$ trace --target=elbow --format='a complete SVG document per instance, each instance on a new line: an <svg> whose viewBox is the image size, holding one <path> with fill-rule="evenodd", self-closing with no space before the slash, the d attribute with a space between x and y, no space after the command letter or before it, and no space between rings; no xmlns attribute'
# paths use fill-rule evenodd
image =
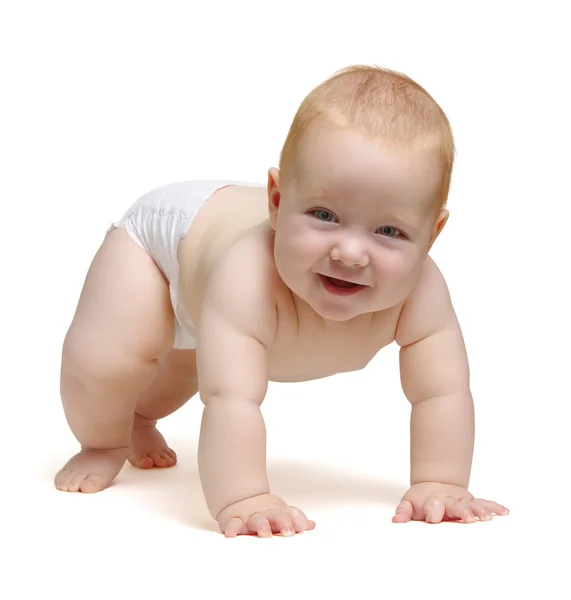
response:
<svg viewBox="0 0 571 600"><path fill-rule="evenodd" d="M472 401L472 395L469 388L458 389L436 393L424 394L415 394L413 393L405 394L411 405L416 406L434 401L452 401L464 398L468 398Z"/></svg>
<svg viewBox="0 0 571 600"><path fill-rule="evenodd" d="M217 390L204 393L199 390L199 395L202 402L205 407L213 403L220 404L235 404L248 403L256 405L259 407L262 405L267 389L267 384L266 386L262 386L258 389L251 389L246 392L235 390L227 391Z"/></svg>

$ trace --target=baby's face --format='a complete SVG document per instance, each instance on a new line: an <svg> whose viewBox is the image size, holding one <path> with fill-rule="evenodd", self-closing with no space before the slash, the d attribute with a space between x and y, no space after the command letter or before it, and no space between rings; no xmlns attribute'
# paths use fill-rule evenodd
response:
<svg viewBox="0 0 571 600"><path fill-rule="evenodd" d="M279 209L271 212L270 221L276 232L274 252L277 269L286 285L321 317L336 321L345 321L361 314L387 309L406 299L416 282L433 239L438 208L436 197L440 179L440 169L435 153L387 150L355 131L329 128L311 128L303 139L300 149L295 179L284 188L274 187L269 193L279 199ZM357 293L348 296L330 292L321 275L350 281L364 285Z"/></svg>

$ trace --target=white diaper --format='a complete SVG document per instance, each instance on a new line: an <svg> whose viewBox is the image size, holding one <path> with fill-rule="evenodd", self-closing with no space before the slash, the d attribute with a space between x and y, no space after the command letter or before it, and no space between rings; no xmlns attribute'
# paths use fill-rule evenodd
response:
<svg viewBox="0 0 571 600"><path fill-rule="evenodd" d="M214 180L194 180L174 183L153 189L134 202L121 219L112 223L108 231L118 227L124 227L134 241L140 245L154 260L168 281L171 300L175 317L175 337L173 347L179 349L196 348L196 329L184 306L179 303L178 289L179 267L177 257L178 244L186 234L193 220L201 207L218 189L228 185L239 185L263 187L260 183Z"/></svg>

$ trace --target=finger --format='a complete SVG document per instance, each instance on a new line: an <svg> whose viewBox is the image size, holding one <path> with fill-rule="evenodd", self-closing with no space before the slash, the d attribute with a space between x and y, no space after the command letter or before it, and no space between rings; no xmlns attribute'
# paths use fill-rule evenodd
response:
<svg viewBox="0 0 571 600"><path fill-rule="evenodd" d="M243 531L244 527L244 523L240 518L234 517L229 520L226 526L224 531L225 537L235 537Z"/></svg>
<svg viewBox="0 0 571 600"><path fill-rule="evenodd" d="M509 509L495 502L482 499L478 498L477 501L490 513L495 513L496 515L503 516L507 515L510 513Z"/></svg>
<svg viewBox="0 0 571 600"><path fill-rule="evenodd" d="M449 518L457 518L461 519L464 523L472 523L477 520L467 504L459 502L451 498L446 500L446 513Z"/></svg>
<svg viewBox="0 0 571 600"><path fill-rule="evenodd" d="M425 516L426 522L431 523L440 523L445 515L446 509L444 500L442 498L431 496L424 502L423 509Z"/></svg>
<svg viewBox="0 0 571 600"><path fill-rule="evenodd" d="M392 522L397 523L402 523L410 521L413 513L413 506L410 501L406 500L402 500L398 506L396 510L395 514L392 519Z"/></svg>
<svg viewBox="0 0 571 600"><path fill-rule="evenodd" d="M297 533L307 530L315 529L315 522L309 520L306 516L301 510L296 507L292 507L287 508L287 513L290 517L294 528Z"/></svg>
<svg viewBox="0 0 571 600"><path fill-rule="evenodd" d="M272 531L271 526L268 520L265 516L260 513L256 513L251 515L248 521L248 525L253 532L257 533L258 537L272 537Z"/></svg>
<svg viewBox="0 0 571 600"><path fill-rule="evenodd" d="M481 521L485 521L492 520L492 515L478 500L474 500L470 502L470 507L474 515Z"/></svg>
<svg viewBox="0 0 571 600"><path fill-rule="evenodd" d="M291 517L286 513L275 511L268 511L267 517L272 527L272 531L276 533L281 533L282 536L287 537L295 535L295 530L292 521Z"/></svg>

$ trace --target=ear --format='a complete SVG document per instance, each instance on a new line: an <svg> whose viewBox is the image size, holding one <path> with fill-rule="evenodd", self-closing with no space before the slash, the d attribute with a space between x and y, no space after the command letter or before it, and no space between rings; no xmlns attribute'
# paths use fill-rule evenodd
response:
<svg viewBox="0 0 571 600"><path fill-rule="evenodd" d="M269 214L269 221L271 228L275 231L277 227L278 210L281 196L279 191L280 173L277 168L271 167L268 172L268 179L267 190Z"/></svg>
<svg viewBox="0 0 571 600"><path fill-rule="evenodd" d="M436 220L430 240L429 246L428 250L430 250L435 241L440 234L446 223L448 219L449 215L449 211L445 209L442 209L439 214Z"/></svg>

